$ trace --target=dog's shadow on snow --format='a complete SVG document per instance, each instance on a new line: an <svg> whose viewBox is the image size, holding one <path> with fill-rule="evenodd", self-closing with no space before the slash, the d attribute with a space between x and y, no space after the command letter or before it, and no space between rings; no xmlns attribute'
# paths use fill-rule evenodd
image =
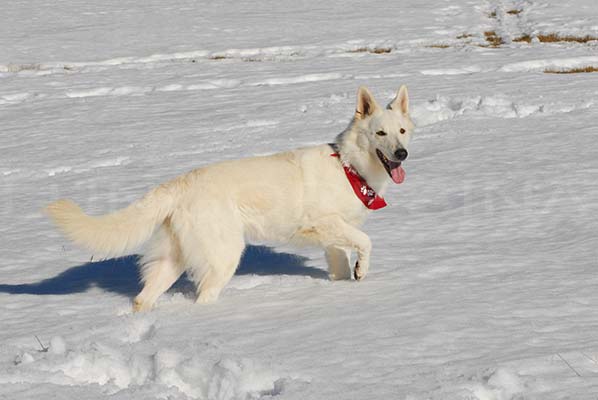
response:
<svg viewBox="0 0 598 400"><path fill-rule="evenodd" d="M82 292L95 287L108 291L128 296L134 296L142 289L139 281L138 256L129 256L127 257L91 262L68 269L56 276L38 282L25 284L0 284L0 293L43 295L62 295ZM319 279L329 279L326 271L308 266L306 257L285 253L275 252L272 248L264 246L248 246L235 275L301 275ZM173 286L171 290L178 291L194 291L194 285L183 275Z"/></svg>

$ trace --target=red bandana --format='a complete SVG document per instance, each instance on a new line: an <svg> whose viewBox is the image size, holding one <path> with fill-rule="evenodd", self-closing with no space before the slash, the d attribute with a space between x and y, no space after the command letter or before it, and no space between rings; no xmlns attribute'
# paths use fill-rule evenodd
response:
<svg viewBox="0 0 598 400"><path fill-rule="evenodd" d="M356 195L368 209L375 210L385 207L387 204L384 199L375 192L375 190L370 187L362 176L350 165L342 163L342 165L348 180ZM329 156L341 158L339 153L333 153Z"/></svg>

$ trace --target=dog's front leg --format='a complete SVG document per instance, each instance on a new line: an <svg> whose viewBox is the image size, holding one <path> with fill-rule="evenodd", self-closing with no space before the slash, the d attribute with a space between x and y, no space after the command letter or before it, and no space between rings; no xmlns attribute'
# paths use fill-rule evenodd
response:
<svg viewBox="0 0 598 400"><path fill-rule="evenodd" d="M322 218L307 228L303 229L304 235L308 236L315 237L322 246L327 249L327 260L329 256L328 253L328 248L344 248L356 250L357 255L357 261L355 267L354 274L355 280L362 280L368 272L371 249L371 242L368 236L360 230L344 221L340 216ZM347 257L345 262L349 262Z"/></svg>
<svg viewBox="0 0 598 400"><path fill-rule="evenodd" d="M350 254L350 250L348 250L332 246L325 249L325 254L328 265L330 279L335 280L347 280L351 278Z"/></svg>

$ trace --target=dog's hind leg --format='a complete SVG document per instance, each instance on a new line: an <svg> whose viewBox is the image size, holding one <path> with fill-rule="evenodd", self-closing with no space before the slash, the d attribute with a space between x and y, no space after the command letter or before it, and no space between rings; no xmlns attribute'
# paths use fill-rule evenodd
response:
<svg viewBox="0 0 598 400"><path fill-rule="evenodd" d="M346 280L351 279L350 252L344 249L332 246L326 248L325 253L326 258L328 265L330 279L335 280Z"/></svg>
<svg viewBox="0 0 598 400"><path fill-rule="evenodd" d="M238 263L238 259L236 262L229 261L228 263L215 264L206 274L199 284L198 295L196 302L200 304L207 304L215 302L218 298L220 293L224 287L230 280L234 274Z"/></svg>
<svg viewBox="0 0 598 400"><path fill-rule="evenodd" d="M216 301L221 291L233 276L239 263L245 244L242 224L225 213L213 208L213 218L200 221L192 221L188 219L180 222L176 229L177 235L181 240L181 251L187 265L188 276L196 283L198 293L197 303L210 303Z"/></svg>
<svg viewBox="0 0 598 400"><path fill-rule="evenodd" d="M205 262L209 265L209 269L203 277L198 287L199 293L197 299L197 303L205 304L213 302L217 300L221 291L230 280L234 274L240 261L243 251L245 247L245 243L242 235L234 235L238 237L229 237L225 243L214 244L209 256L205 258Z"/></svg>
<svg viewBox="0 0 598 400"><path fill-rule="evenodd" d="M155 234L151 244L147 252L142 259L142 266L141 273L144 286L142 291L136 296L133 302L133 311L145 311L151 309L153 305L160 295L164 293L180 277L184 270L183 266L180 260L180 254L176 239L166 223Z"/></svg>

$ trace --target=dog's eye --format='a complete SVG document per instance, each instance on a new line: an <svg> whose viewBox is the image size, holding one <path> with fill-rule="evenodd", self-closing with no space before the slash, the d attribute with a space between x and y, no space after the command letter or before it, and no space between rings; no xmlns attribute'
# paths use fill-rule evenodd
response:
<svg viewBox="0 0 598 400"><path fill-rule="evenodd" d="M379 136L386 136L387 134L386 132L382 131L378 131L375 133Z"/></svg>
<svg viewBox="0 0 598 400"><path fill-rule="evenodd" d="M405 132L406 132L404 128L401 128L400 131L401 134L405 134Z"/></svg>

